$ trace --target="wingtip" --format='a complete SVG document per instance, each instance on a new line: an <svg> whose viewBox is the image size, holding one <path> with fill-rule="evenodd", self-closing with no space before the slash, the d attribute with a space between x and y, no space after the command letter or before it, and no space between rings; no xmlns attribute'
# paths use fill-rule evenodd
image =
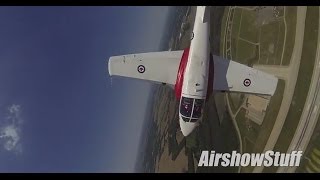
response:
<svg viewBox="0 0 320 180"><path fill-rule="evenodd" d="M111 77L112 75L112 70L111 66L112 58L111 56L108 60L107 65L108 63L108 72Z"/></svg>

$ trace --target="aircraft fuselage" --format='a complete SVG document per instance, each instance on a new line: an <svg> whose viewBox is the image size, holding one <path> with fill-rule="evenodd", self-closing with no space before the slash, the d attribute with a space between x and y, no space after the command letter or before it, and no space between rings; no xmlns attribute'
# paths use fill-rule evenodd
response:
<svg viewBox="0 0 320 180"><path fill-rule="evenodd" d="M209 75L210 51L209 32L210 34L210 15L208 10L205 9L207 8L203 6L197 8L197 9L190 47L188 54L186 65L184 71L181 95L179 109L179 121L181 130L184 136L189 135L198 124L198 122L203 113L202 113L205 101L207 97Z"/></svg>

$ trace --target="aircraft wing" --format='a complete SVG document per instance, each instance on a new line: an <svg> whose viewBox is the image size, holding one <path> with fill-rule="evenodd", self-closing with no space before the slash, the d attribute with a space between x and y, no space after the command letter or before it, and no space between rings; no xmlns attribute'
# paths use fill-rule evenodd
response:
<svg viewBox="0 0 320 180"><path fill-rule="evenodd" d="M214 75L213 90L222 91L240 92L247 93L267 95L273 95L276 89L278 80L275 76L271 75L255 69L242 64L213 55L214 65Z"/></svg>
<svg viewBox="0 0 320 180"><path fill-rule="evenodd" d="M183 52L183 50L179 51L171 51L155 52L125 55L115 56L110 57L108 64L108 69L110 76L116 75L117 76L121 76L152 81L157 82L165 83L174 85L176 81L179 66L180 62Z"/></svg>

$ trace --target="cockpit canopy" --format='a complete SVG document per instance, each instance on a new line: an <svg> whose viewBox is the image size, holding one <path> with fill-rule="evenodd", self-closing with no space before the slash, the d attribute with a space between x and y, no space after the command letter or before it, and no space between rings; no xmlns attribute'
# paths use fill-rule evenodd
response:
<svg viewBox="0 0 320 180"><path fill-rule="evenodd" d="M199 99L184 97L182 96L179 110L183 120L186 122L195 122L201 117L202 113L202 107L204 103L204 99Z"/></svg>

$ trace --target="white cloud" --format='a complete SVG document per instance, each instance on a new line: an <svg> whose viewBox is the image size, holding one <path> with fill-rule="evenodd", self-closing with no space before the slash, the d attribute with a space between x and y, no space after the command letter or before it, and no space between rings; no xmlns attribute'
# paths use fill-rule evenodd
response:
<svg viewBox="0 0 320 180"><path fill-rule="evenodd" d="M21 137L20 139L21 131L22 119L20 116L21 109L20 105L12 104L14 105L9 106L7 110L8 110L8 115L6 119L6 123L4 123L0 129L0 144L5 150L17 153L21 153L22 152L21 141Z"/></svg>
<svg viewBox="0 0 320 180"><path fill-rule="evenodd" d="M17 105L13 104L12 106L8 107L9 112L13 114L18 114L20 111L20 105Z"/></svg>
<svg viewBox="0 0 320 180"><path fill-rule="evenodd" d="M5 127L3 131L1 133L0 138L5 138L7 139L5 143L4 144L5 149L9 151L11 151L16 145L19 141L20 138L18 134L18 130L15 126L11 125L6 127Z"/></svg>

